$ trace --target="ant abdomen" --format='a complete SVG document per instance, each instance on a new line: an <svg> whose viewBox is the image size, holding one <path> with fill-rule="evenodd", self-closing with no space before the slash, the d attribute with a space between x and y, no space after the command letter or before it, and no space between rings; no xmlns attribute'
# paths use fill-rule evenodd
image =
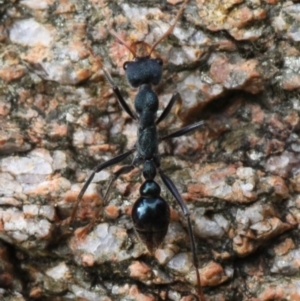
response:
<svg viewBox="0 0 300 301"><path fill-rule="evenodd" d="M135 203L132 209L132 213L131 213L134 226L137 234L140 239L146 246L150 253L153 253L160 245L164 239L167 232L170 219L170 210L168 205L164 199L160 195L160 187L155 181L151 180L147 180L141 185L140 192L141 196Z"/></svg>

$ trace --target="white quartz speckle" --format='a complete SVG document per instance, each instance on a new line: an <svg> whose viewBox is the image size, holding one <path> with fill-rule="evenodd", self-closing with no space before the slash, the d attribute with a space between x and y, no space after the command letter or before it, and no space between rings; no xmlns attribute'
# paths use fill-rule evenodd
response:
<svg viewBox="0 0 300 301"><path fill-rule="evenodd" d="M36 44L40 44L44 46L48 46L52 43L53 39L53 32L51 31L41 24L37 22L32 18L26 19L15 21L9 31L9 36L12 42L28 46L32 46Z"/></svg>
<svg viewBox="0 0 300 301"><path fill-rule="evenodd" d="M65 276L69 271L68 267L66 265L64 261L56 266L47 270L46 273L48 276L52 278L57 280L60 279L65 280Z"/></svg>

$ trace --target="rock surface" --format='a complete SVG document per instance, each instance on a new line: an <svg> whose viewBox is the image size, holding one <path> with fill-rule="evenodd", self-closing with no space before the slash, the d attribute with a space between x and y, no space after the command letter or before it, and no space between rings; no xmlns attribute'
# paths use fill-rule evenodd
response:
<svg viewBox="0 0 300 301"><path fill-rule="evenodd" d="M103 204L103 197L111 176L120 166L113 167L96 175L85 194L78 210L74 230L61 224L70 216L80 189L95 166L133 147L136 140L137 125L119 106L101 68L106 67L131 106L136 91L127 84L122 66L130 57L129 51L108 32L111 27L128 45L140 40L153 45L170 27L182 1L164 1L48 0L38 1L30 0L0 1L0 280L0 299L4 301L42 300L149 301L163 300L191 301L195 292L196 278L185 219L180 209L162 184L162 193L171 206L171 222L164 243L151 256L135 235L130 215L134 202L139 196L139 187L143 180L138 168L121 177L113 185L107 204ZM162 168L175 182L190 211L198 251L197 255L206 301L235 301L300 300L299 284L300 266L299 233L300 215L300 164L299 119L300 57L298 43L300 39L300 1L270 0L234 0L230 1L204 0L190 0L171 35L157 46L154 55L162 58L164 65L163 80L156 89L160 100L160 114L176 90L183 100L179 114L172 112L160 125L161 136L203 119L207 123L196 132L161 143ZM100 209L98 222L90 229L86 226Z"/></svg>

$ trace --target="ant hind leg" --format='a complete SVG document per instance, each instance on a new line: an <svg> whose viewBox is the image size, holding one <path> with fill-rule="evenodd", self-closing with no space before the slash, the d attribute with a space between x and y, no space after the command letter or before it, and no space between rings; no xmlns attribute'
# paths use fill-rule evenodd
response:
<svg viewBox="0 0 300 301"><path fill-rule="evenodd" d="M95 224L99 218L102 208L107 204L109 193L111 189L112 185L121 175L126 174L133 170L136 167L133 165L127 165L123 166L113 174L113 175L106 190L105 194L103 198L102 205L96 211L92 220L83 228L79 230L81 232L77 233L79 237L83 237L84 236L92 230Z"/></svg>
<svg viewBox="0 0 300 301"><path fill-rule="evenodd" d="M96 166L91 174L88 178L78 195L74 206L70 217L64 220L60 223L60 226L64 227L65 226L70 226L74 221L75 220L78 208L79 205L85 192L92 181L96 173L100 172L104 169L109 167L120 162L121 162L129 156L135 151L135 148L115 157L111 159Z"/></svg>
<svg viewBox="0 0 300 301"><path fill-rule="evenodd" d="M196 245L194 236L191 223L189 210L188 209L185 203L182 199L174 183L168 176L163 173L161 169L158 169L158 171L162 180L168 189L174 197L179 205L180 205L182 211L186 219L187 223L189 237L191 245L192 252L193 258L193 264L195 268L196 275L197 281L197 293L199 300L200 301L205 301L205 298L202 289L200 276L198 263L197 256Z"/></svg>

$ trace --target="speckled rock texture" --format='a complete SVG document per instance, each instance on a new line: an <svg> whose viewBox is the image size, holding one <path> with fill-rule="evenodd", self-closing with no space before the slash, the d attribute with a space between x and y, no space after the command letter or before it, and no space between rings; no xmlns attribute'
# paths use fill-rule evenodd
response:
<svg viewBox="0 0 300 301"><path fill-rule="evenodd" d="M110 168L96 175L81 201L73 230L60 224L70 216L78 194L88 176L96 165L132 148L136 140L136 123L121 109L103 72L103 66L107 69L131 107L137 91L129 86L124 75L123 64L133 57L109 32L110 27L129 45L140 40L152 45L170 28L182 1L32 0L0 0L0 301L42 300L49 301L125 301L194 300L196 282L185 218L176 202L161 182L162 194L171 206L171 223L163 244L152 257L136 237L130 215L132 206L139 195L139 188L143 180L140 170L135 169L114 182L107 204L103 205L103 197L111 176L120 166ZM174 180L190 211L198 251L197 255L206 301L300 301L300 142L299 138L300 128L300 2L284 0L190 0L172 33L158 45L153 56L162 58L164 64L163 81L155 88L160 100L159 116L175 91L181 94L182 106L178 115L174 111L158 126L162 136L186 125L205 119L205 125L188 135L161 143L162 170ZM100 215L94 227L85 233L83 227L90 222L100 207Z"/></svg>

